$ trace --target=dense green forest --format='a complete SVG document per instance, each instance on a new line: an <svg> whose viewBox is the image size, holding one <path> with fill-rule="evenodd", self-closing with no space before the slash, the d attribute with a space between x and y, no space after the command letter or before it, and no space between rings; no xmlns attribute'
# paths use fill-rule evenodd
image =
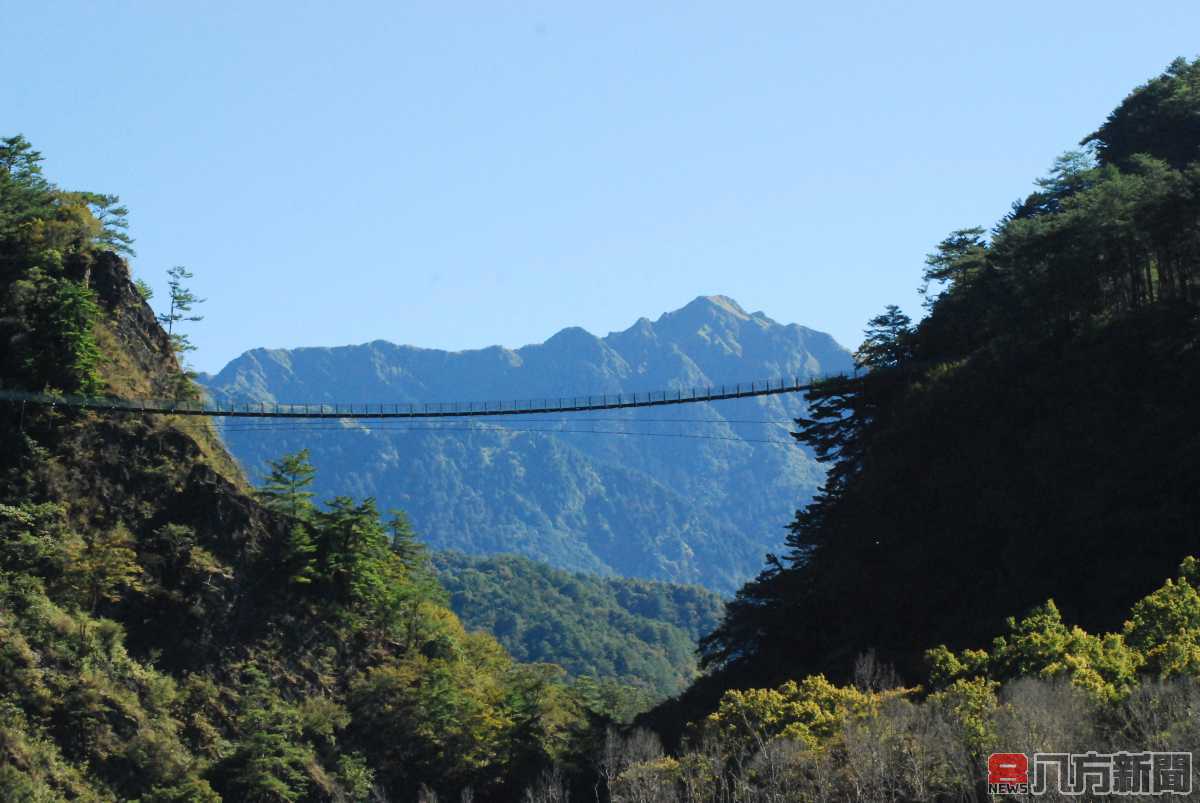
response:
<svg viewBox="0 0 1200 803"><path fill-rule="evenodd" d="M942 641L963 647L983 644L1007 616L1054 596L1066 617L1096 630L1118 627L1129 604L1151 590L1186 555L1200 552L1200 443L1195 403L1200 387L1200 62L1178 61L1160 76L1134 91L1075 152L1066 153L990 233L974 227L951 233L928 258L923 277L929 314L916 324L894 307L874 319L856 356L862 375L823 382L810 396L811 414L799 422L798 438L826 461L830 471L822 493L791 524L788 549L739 592L720 628L703 642L704 663L733 685L771 685L817 670L845 677L857 655L872 648L909 678L921 676L925 646Z"/></svg>
<svg viewBox="0 0 1200 803"><path fill-rule="evenodd" d="M517 556L471 557L452 552L433 555L437 577L448 593L450 605L466 627L483 629L493 634L514 658L528 662L547 662L560 665L573 675L617 679L625 685L644 688L646 700L678 693L696 674L696 642L718 625L724 604L719 596L702 588L626 578L606 578L567 572Z"/></svg>

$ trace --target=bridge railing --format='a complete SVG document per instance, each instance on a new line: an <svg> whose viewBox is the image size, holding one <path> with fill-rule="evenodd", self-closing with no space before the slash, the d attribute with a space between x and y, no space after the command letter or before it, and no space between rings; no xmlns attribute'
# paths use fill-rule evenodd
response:
<svg viewBox="0 0 1200 803"><path fill-rule="evenodd" d="M795 376L755 380L748 383L702 386L646 392L624 392L501 401L358 403L323 402L313 403L249 402L231 403L210 398L168 400L158 399L134 399L41 394L0 388L0 401L33 403L41 405L145 413L215 416L357 418L483 416L582 411L668 405L803 391L811 387L809 381Z"/></svg>

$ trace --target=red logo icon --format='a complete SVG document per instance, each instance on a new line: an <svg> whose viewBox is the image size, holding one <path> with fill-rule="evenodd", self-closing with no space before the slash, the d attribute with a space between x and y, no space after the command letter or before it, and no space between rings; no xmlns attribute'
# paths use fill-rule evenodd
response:
<svg viewBox="0 0 1200 803"><path fill-rule="evenodd" d="M1028 757L1022 753L994 753L989 756L988 763L988 784L1028 784L1028 772L1029 766Z"/></svg>

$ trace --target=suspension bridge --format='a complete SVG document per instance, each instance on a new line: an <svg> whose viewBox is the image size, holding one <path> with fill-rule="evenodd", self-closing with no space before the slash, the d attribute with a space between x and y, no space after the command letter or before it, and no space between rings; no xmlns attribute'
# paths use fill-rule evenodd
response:
<svg viewBox="0 0 1200 803"><path fill-rule="evenodd" d="M812 382L793 377L739 383L637 393L613 393L573 396L531 398L522 400L394 403L333 403L223 402L211 399L192 400L136 399L39 394L24 391L0 389L0 401L32 405L127 413L242 418L337 419L414 419L553 414L655 407L804 392L812 388Z"/></svg>

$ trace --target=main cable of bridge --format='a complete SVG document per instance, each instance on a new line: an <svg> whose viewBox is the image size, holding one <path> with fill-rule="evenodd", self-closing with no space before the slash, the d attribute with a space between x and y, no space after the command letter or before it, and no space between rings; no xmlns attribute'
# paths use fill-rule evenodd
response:
<svg viewBox="0 0 1200 803"><path fill-rule="evenodd" d="M677 405L803 392L812 388L813 384L794 377L789 379L757 380L747 383L639 393L615 393L580 396L548 397L514 401L439 402L423 403L333 403L292 404L272 402L221 403L210 400L129 399L110 397L61 396L0 389L0 400L34 405L129 413L244 418L339 419L383 419L450 418L568 413Z"/></svg>

